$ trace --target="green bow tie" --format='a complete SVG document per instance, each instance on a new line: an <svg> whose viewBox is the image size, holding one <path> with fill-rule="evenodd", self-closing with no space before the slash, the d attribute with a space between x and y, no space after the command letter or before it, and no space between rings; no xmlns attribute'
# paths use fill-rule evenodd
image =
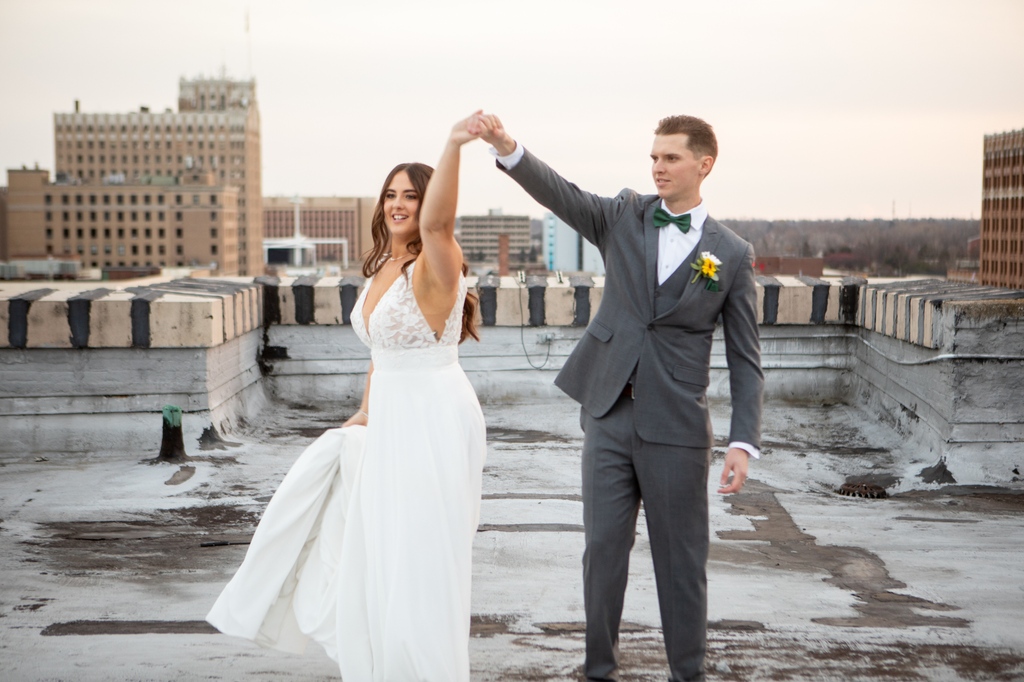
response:
<svg viewBox="0 0 1024 682"><path fill-rule="evenodd" d="M653 216L653 223L655 227L660 228L664 227L670 224L675 224L681 232L685 234L689 231L691 224L691 217L689 213L677 216L673 216L660 207L655 209Z"/></svg>

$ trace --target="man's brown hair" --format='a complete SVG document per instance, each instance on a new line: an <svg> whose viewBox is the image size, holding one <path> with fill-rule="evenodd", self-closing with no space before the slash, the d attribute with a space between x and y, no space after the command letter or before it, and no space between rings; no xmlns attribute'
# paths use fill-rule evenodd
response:
<svg viewBox="0 0 1024 682"><path fill-rule="evenodd" d="M667 117L660 120L655 131L655 135L663 135L684 134L688 136L688 148L697 156L709 156L713 159L717 158L718 149L716 136L711 125L697 117L681 115Z"/></svg>

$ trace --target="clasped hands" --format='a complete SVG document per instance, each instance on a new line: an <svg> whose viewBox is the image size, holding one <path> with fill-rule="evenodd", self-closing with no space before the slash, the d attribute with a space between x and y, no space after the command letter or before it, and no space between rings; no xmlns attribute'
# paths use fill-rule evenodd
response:
<svg viewBox="0 0 1024 682"><path fill-rule="evenodd" d="M466 118L461 120L453 126L449 142L459 145L479 138L496 148L500 155L505 155L512 153L516 147L516 142L505 130L499 118L493 114L485 114L482 110L478 110Z"/></svg>

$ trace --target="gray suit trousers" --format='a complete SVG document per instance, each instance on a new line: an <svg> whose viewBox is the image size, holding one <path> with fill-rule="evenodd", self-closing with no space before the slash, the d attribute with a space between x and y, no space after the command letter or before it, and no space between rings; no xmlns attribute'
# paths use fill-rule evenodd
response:
<svg viewBox="0 0 1024 682"><path fill-rule="evenodd" d="M653 558L663 631L672 682L702 678L706 643L706 569L709 541L707 485L711 450L645 442L637 435L633 400L623 396L602 418L594 418L581 407L581 425L585 432L582 459L582 487L586 549L583 557L585 606L587 622L585 674L588 681L618 680L618 652L619 630L628 575L629 555L634 543L636 520L642 499Z"/></svg>

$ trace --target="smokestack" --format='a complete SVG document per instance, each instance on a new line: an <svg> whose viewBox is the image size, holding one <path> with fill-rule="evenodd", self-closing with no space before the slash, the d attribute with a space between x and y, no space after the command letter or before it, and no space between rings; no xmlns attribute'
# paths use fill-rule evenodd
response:
<svg viewBox="0 0 1024 682"><path fill-rule="evenodd" d="M498 266L499 276L507 276L510 274L509 267L509 234L500 234L498 237Z"/></svg>

